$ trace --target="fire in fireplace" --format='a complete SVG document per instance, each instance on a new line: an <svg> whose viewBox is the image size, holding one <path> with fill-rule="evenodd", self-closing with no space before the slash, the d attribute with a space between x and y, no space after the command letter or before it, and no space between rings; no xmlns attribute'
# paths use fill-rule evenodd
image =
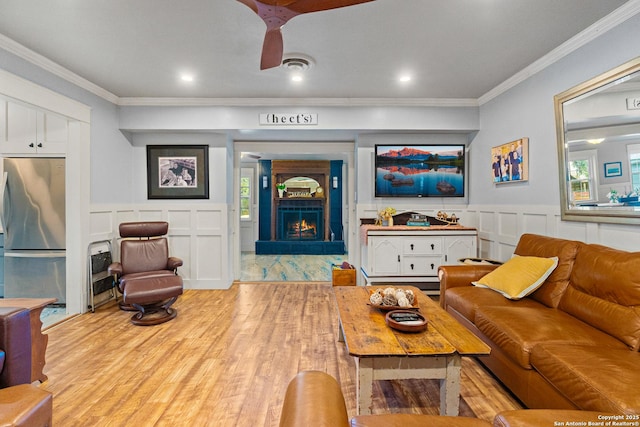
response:
<svg viewBox="0 0 640 427"><path fill-rule="evenodd" d="M291 221L284 226L287 228L287 233L286 240L295 239L308 239L315 240L317 237L317 227L315 223L311 221L307 222L307 220L303 218L301 221L296 221L298 220Z"/></svg>
<svg viewBox="0 0 640 427"><path fill-rule="evenodd" d="M278 212L278 231L277 240L323 240L323 206L309 203L302 204L297 205L289 204L279 207Z"/></svg>

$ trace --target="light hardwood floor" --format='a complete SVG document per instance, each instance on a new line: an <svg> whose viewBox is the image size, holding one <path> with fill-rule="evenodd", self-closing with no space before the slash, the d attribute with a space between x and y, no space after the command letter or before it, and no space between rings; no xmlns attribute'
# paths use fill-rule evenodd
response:
<svg viewBox="0 0 640 427"><path fill-rule="evenodd" d="M337 341L338 321L331 285L327 283L236 283L228 290L189 290L173 305L180 311L177 318L165 324L140 328L129 323L130 313L120 311L114 302L46 330L49 340L45 370L49 378L41 387L54 393L54 426L278 426L284 393L289 382L298 371L311 369L324 371L337 378L343 390L349 415L355 415L355 364L342 343ZM491 420L497 412L521 407L475 360L465 360L463 364L461 414ZM439 405L438 382L431 380L406 380L402 381L378 381L374 387L374 413L407 412L437 414Z"/></svg>

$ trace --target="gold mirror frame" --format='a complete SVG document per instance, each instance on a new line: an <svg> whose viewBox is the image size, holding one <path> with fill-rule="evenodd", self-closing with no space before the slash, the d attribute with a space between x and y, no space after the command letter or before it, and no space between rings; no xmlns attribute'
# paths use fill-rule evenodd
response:
<svg viewBox="0 0 640 427"><path fill-rule="evenodd" d="M640 207L625 206L623 207L571 206L569 194L570 190L568 164L568 146L566 138L564 104L575 100L580 97L586 97L589 92L597 91L612 83L623 80L635 73L640 72L640 57L639 57L559 94L554 97L557 140L561 209L561 220L574 221L610 223L621 224L640 224Z"/></svg>

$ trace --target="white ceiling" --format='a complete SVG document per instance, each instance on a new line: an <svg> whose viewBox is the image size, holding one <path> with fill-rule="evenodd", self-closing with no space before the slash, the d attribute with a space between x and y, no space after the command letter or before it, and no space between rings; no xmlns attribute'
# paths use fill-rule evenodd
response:
<svg viewBox="0 0 640 427"><path fill-rule="evenodd" d="M235 0L0 0L0 35L5 35L0 46L15 42L43 56L101 88L117 102L130 98L291 98L478 99L628 1L624 0L380 0L349 7L301 15L290 21L283 30L285 56L289 53L301 53L314 59L316 64L305 73L303 82L291 83L287 70L280 68L259 71L265 24L251 9ZM398 84L397 77L407 72L414 78L407 85ZM181 72L193 73L194 81L188 84L178 79Z"/></svg>

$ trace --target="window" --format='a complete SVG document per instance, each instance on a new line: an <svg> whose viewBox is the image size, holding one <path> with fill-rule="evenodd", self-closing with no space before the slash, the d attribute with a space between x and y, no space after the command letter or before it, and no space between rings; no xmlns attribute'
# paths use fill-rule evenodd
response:
<svg viewBox="0 0 640 427"><path fill-rule="evenodd" d="M597 198L596 167L596 150L583 150L585 151L569 152L569 174L570 190L569 199L570 203L575 203L596 202Z"/></svg>
<svg viewBox="0 0 640 427"><path fill-rule="evenodd" d="M630 178L632 190L637 192L640 188L640 144L633 144L627 146L628 155L630 164L629 171L630 169Z"/></svg>
<svg viewBox="0 0 640 427"><path fill-rule="evenodd" d="M241 168L240 189L240 219L248 221L252 219L252 195L253 173L253 169L249 168Z"/></svg>

